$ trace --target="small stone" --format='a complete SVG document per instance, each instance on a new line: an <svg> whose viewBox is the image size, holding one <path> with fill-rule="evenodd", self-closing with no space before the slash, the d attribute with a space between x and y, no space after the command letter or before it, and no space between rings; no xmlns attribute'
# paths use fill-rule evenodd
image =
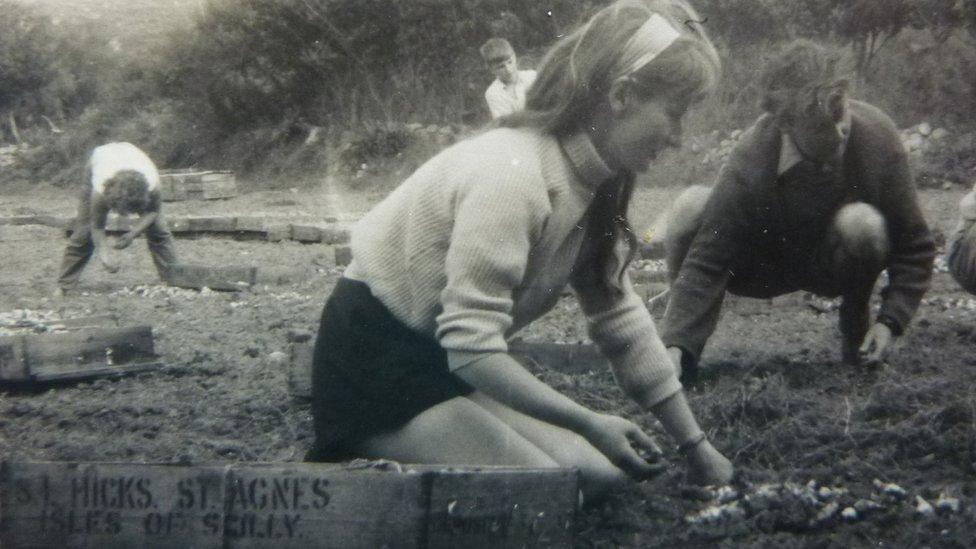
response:
<svg viewBox="0 0 976 549"><path fill-rule="evenodd" d="M269 361L273 363L278 365L283 364L288 361L288 355L281 351L273 351L268 356Z"/></svg>
<svg viewBox="0 0 976 549"><path fill-rule="evenodd" d="M945 138L948 134L947 130L943 128L937 128L931 133L930 139L936 140L940 140Z"/></svg>
<svg viewBox="0 0 976 549"><path fill-rule="evenodd" d="M926 517L931 517L935 515L935 510L932 505L920 496L916 496L915 501L915 508L918 513Z"/></svg>
<svg viewBox="0 0 976 549"><path fill-rule="evenodd" d="M881 504L868 499L860 499L855 502L853 508L861 515L866 515L872 512L884 508Z"/></svg>
<svg viewBox="0 0 976 549"><path fill-rule="evenodd" d="M945 181L942 185L942 190L947 191L952 190L953 186L952 182L948 181Z"/></svg>
<svg viewBox="0 0 976 549"><path fill-rule="evenodd" d="M894 483L886 483L874 478L873 485L883 494L899 500L904 499L907 495L906 491L900 486Z"/></svg>
<svg viewBox="0 0 976 549"><path fill-rule="evenodd" d="M918 133L924 136L929 136L932 132L932 128L930 124L926 122L922 122L924 123L919 124L916 129Z"/></svg>
<svg viewBox="0 0 976 549"><path fill-rule="evenodd" d="M852 507L846 507L841 511L841 516L844 520L854 522L860 517L856 509Z"/></svg>
<svg viewBox="0 0 976 549"><path fill-rule="evenodd" d="M839 504L836 502L830 502L821 509L817 514L813 520L813 524L818 524L826 521L830 519L838 512L839 508Z"/></svg>
<svg viewBox="0 0 976 549"><path fill-rule="evenodd" d="M921 149L924 145L924 139L921 135L916 133L912 133L904 140L904 144L906 148L910 151L915 151Z"/></svg>
<svg viewBox="0 0 976 549"><path fill-rule="evenodd" d="M935 504L936 509L941 512L945 512L958 513L960 509L960 501L958 498L950 497L943 493L940 495Z"/></svg>

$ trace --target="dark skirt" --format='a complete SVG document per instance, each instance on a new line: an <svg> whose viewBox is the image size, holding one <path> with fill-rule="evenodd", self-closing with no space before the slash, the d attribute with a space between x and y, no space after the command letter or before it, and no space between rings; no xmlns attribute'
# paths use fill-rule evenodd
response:
<svg viewBox="0 0 976 549"><path fill-rule="evenodd" d="M419 334L394 317L387 307L375 297L365 283L341 277L324 308L314 350L312 376L312 410L316 439L306 461L340 461L356 457L354 450L358 444L372 436L398 429L425 410L452 398L469 394L475 389L448 370L446 353L436 340Z"/></svg>

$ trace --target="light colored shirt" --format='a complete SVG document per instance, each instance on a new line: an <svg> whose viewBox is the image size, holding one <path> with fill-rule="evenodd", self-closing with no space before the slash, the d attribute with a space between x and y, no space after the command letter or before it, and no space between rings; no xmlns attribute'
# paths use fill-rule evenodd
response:
<svg viewBox="0 0 976 549"><path fill-rule="evenodd" d="M150 192L159 186L159 173L153 161L139 148L127 142L113 142L95 148L90 157L89 164L91 171L91 183L93 191L103 194L105 182L120 172L129 170L138 172L144 176Z"/></svg>
<svg viewBox="0 0 976 549"><path fill-rule="evenodd" d="M506 85L496 78L485 92L485 98L493 119L501 117L523 109L526 101L526 93L529 87L534 83L537 73L533 70L522 70L517 72L517 77L513 83Z"/></svg>
<svg viewBox="0 0 976 549"><path fill-rule="evenodd" d="M498 128L456 144L431 159L358 222L351 236L353 259L344 276L367 283L373 293L400 320L420 333L436 338L447 352L450 369L454 371L491 354L508 352L507 337L553 308L570 279L578 258L596 246L585 238L586 211L598 186L612 175L584 133L560 140L535 130ZM610 361L620 388L649 406L662 401L682 388L648 311L625 275L623 294L609 293L603 285L573 284L591 337ZM625 252L622 241L617 251L619 259Z"/></svg>

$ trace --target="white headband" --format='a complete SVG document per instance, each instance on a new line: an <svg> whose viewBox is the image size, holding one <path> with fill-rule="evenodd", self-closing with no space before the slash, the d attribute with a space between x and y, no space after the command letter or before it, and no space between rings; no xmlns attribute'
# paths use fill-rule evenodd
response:
<svg viewBox="0 0 976 549"><path fill-rule="evenodd" d="M615 73L615 79L629 76L650 62L682 35L664 18L655 12L648 19L634 34L628 41L624 48Z"/></svg>

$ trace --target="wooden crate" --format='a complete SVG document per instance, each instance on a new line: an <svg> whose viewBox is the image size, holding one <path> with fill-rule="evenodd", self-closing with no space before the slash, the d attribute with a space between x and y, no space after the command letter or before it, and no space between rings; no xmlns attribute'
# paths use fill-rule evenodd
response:
<svg viewBox="0 0 976 549"><path fill-rule="evenodd" d="M200 289L206 287L214 290L231 291L240 291L254 285L256 281L257 267L212 266L189 264L176 264L169 268L165 277L165 281L168 285L185 288Z"/></svg>
<svg viewBox="0 0 976 549"><path fill-rule="evenodd" d="M151 370L162 367L155 352L151 327L147 326L86 328L60 333L0 336L0 381L21 383L32 382L66 381L133 373Z"/></svg>
<svg viewBox="0 0 976 549"><path fill-rule="evenodd" d="M279 549L314 547L332 548L415 547L566 547L571 546L578 489L578 472L572 469L454 468L368 464L363 467L307 463L173 465L106 463L0 462L0 547L102 547L219 548L272 547Z"/></svg>
<svg viewBox="0 0 976 549"><path fill-rule="evenodd" d="M233 197L237 195L236 179L234 173L229 171L205 171L184 169L182 170L168 170L160 173L160 181L161 193L164 201L175 201L195 199L209 200Z"/></svg>

